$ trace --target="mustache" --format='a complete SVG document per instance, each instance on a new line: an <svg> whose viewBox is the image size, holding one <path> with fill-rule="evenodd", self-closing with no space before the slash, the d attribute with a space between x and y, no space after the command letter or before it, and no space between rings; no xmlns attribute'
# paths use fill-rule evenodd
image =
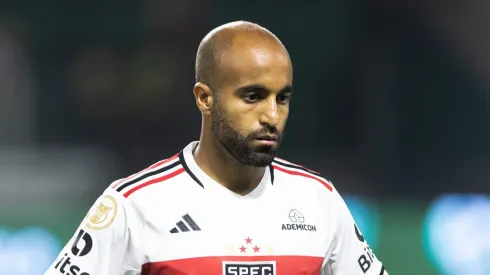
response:
<svg viewBox="0 0 490 275"><path fill-rule="evenodd" d="M267 126L263 128L255 131L253 132L249 135L249 139L256 139L265 136L269 136L273 137L279 141L282 139L282 132L280 132L277 128L268 126Z"/></svg>

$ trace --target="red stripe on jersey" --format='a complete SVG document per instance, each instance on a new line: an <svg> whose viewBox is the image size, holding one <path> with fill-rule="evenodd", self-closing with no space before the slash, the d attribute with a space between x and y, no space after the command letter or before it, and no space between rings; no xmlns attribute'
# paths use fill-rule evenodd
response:
<svg viewBox="0 0 490 275"><path fill-rule="evenodd" d="M215 275L219 274L232 275L275 274L286 275L295 275L299 274L306 275L320 275L324 257L300 256L217 256L215 257L202 257L182 259L167 261L145 263L142 267L141 275L158 275L162 274L169 275L197 274L204 275Z"/></svg>
<svg viewBox="0 0 490 275"><path fill-rule="evenodd" d="M310 172L319 174L321 174L313 170L309 169L305 167L304 166L289 162L289 161L282 159L278 157L276 157L274 158L288 164L300 167Z"/></svg>
<svg viewBox="0 0 490 275"><path fill-rule="evenodd" d="M315 176L300 172L286 169L278 166L277 165L273 165L273 168L283 172L291 175L295 175L304 177L308 178L313 179L323 184L328 190L332 191L333 189L331 185Z"/></svg>
<svg viewBox="0 0 490 275"><path fill-rule="evenodd" d="M130 195L138 190L147 186L153 184L157 183L162 182L178 175L184 172L185 170L184 168L180 168L177 170L173 171L173 172L166 175L160 176L162 177L155 178L143 183L142 184L135 187L126 192L123 196L127 198Z"/></svg>
<svg viewBox="0 0 490 275"><path fill-rule="evenodd" d="M157 167L164 164L169 162L177 158L178 156L178 154L176 154L170 158L162 160L150 166L139 172L127 177L120 180L115 184L114 184L112 188L116 189L120 184L126 181L136 177L149 170Z"/></svg>
<svg viewBox="0 0 490 275"><path fill-rule="evenodd" d="M156 167L173 160L177 158L178 156L178 154L175 154L175 155L169 158L158 162L150 166L148 169L151 169Z"/></svg>

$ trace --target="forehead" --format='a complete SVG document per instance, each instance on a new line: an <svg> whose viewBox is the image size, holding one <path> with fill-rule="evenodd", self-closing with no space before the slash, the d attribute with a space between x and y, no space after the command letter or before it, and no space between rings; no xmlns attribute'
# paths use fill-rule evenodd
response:
<svg viewBox="0 0 490 275"><path fill-rule="evenodd" d="M223 81L222 85L230 88L254 84L259 84L266 87L271 90L277 90L281 89L286 85L292 85L293 72L290 58L286 50L277 42L269 38L253 37L245 38L238 38L233 42L232 46L223 53L220 57L220 67Z"/></svg>

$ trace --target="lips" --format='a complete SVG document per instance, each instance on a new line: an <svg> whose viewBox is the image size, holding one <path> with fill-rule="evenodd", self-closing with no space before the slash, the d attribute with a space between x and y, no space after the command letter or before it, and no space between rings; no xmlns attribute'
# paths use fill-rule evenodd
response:
<svg viewBox="0 0 490 275"><path fill-rule="evenodd" d="M278 137L276 136L261 136L255 139L258 139L256 140L271 141L277 141L278 139Z"/></svg>
<svg viewBox="0 0 490 275"><path fill-rule="evenodd" d="M273 147L277 145L278 143L278 137L276 136L261 136L257 138L256 137L255 141L262 145L267 146L271 146Z"/></svg>

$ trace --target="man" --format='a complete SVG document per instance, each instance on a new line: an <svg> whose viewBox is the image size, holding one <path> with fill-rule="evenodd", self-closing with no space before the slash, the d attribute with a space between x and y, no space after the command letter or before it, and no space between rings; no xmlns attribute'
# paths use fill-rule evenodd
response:
<svg viewBox="0 0 490 275"><path fill-rule="evenodd" d="M94 205L76 233L47 272L51 275L64 274L82 275L135 274L155 275L198 274L252 275L325 274L344 275L367 274L388 274L374 255L356 225L343 200L331 183L315 172L275 157L287 120L292 89L293 70L289 54L277 37L263 27L247 22L239 21L223 25L210 32L202 41L197 52L194 94L197 105L202 114L202 129L199 141L188 144L179 154L151 165L143 171L112 183Z"/></svg>

